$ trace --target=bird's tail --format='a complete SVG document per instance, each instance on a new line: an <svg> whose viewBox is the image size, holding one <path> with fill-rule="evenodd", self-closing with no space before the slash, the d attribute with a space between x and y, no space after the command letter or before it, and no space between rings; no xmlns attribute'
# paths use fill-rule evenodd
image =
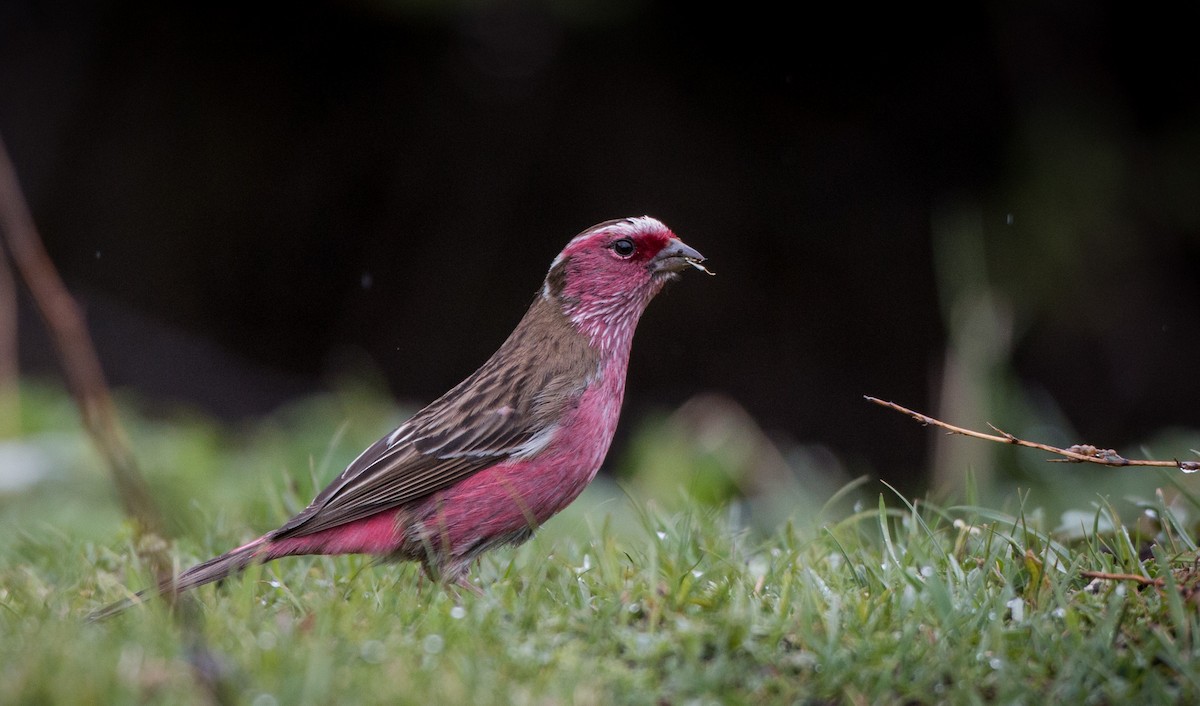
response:
<svg viewBox="0 0 1200 706"><path fill-rule="evenodd" d="M196 565L173 577L160 581L157 586L141 590L133 596L110 604L89 614L87 620L92 622L109 618L146 599L157 595L181 593L203 585L217 581L239 572L260 558L269 541L269 536L264 536L254 541Z"/></svg>

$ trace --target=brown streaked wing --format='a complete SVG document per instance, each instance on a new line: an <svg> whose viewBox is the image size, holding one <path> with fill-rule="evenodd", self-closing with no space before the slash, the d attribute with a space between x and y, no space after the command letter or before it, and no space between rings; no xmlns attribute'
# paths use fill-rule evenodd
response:
<svg viewBox="0 0 1200 706"><path fill-rule="evenodd" d="M539 296L505 343L481 368L388 435L368 448L303 510L273 533L276 538L307 535L351 522L429 495L520 451L534 436L556 422L566 410L576 404L590 375L598 368L598 356L553 302Z"/></svg>

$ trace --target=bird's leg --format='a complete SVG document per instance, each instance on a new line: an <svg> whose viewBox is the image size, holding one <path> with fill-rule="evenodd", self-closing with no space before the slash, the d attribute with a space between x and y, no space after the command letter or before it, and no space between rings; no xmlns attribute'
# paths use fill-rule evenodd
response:
<svg viewBox="0 0 1200 706"><path fill-rule="evenodd" d="M463 587L478 596L483 596L485 593L482 588L470 582L469 575L465 572L460 574L453 584L450 584L451 589L455 591L456 597L461 598L461 594L458 589Z"/></svg>
<svg viewBox="0 0 1200 706"><path fill-rule="evenodd" d="M461 589L466 589L478 596L485 595L483 590L469 581L469 566L464 562L453 562L444 566L439 566L435 561L427 560L422 562L423 574L435 583L441 584L455 596L456 600L461 600L462 596Z"/></svg>

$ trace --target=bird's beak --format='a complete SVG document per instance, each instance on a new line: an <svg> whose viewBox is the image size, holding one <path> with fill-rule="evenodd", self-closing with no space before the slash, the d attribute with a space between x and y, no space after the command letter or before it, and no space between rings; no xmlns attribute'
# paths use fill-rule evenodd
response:
<svg viewBox="0 0 1200 706"><path fill-rule="evenodd" d="M672 238L670 242L655 255L650 262L652 271L656 274L661 273L676 273L691 267L713 274L700 264L706 259L701 253L687 245L677 238Z"/></svg>

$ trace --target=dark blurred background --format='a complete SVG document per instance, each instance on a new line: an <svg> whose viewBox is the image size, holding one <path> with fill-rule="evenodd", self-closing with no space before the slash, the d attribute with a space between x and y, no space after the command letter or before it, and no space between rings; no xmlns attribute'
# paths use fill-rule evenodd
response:
<svg viewBox="0 0 1200 706"><path fill-rule="evenodd" d="M971 3L935 10L912 5L804 6L620 0L514 2L405 0L245 4L7 1L0 5L0 126L50 253L85 307L112 383L237 421L352 377L376 380L401 402L426 402L467 375L494 350L523 313L552 258L572 235L595 222L623 215L655 214L709 258L717 278L690 273L651 305L635 343L623 429L705 391L728 395L778 444L822 445L850 472L868 472L913 488L942 453L914 423L862 401L871 393L978 428L988 421L1042 431L1047 442L1137 445L1166 427L1199 428L1200 383L1191 368L1200 339L1200 58L1195 48L1196 6L1166 11L1109 2ZM20 351L25 372L54 373L57 364L24 292Z"/></svg>

